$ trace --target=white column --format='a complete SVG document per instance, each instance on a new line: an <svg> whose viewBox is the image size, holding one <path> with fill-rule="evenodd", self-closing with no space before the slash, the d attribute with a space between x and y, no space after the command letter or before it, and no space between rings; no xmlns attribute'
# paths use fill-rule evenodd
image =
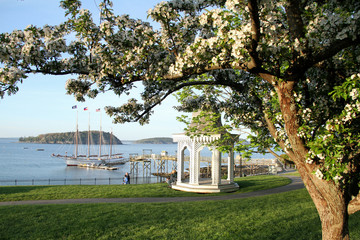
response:
<svg viewBox="0 0 360 240"><path fill-rule="evenodd" d="M195 180L195 170L194 172L195 168L194 165L196 153L194 146L194 143L192 143L192 148L190 152L189 169L189 184L194 184Z"/></svg>
<svg viewBox="0 0 360 240"><path fill-rule="evenodd" d="M215 148L213 148L212 159L212 185L217 185L221 184L221 153Z"/></svg>
<svg viewBox="0 0 360 240"><path fill-rule="evenodd" d="M197 146L196 148L196 157L194 163L194 184L199 185L200 173L200 150Z"/></svg>
<svg viewBox="0 0 360 240"><path fill-rule="evenodd" d="M200 164L200 152L199 150L201 146L199 143L195 142L193 142L192 145L192 150L190 153L190 161L189 166L190 178L189 183L191 184L198 185L199 183Z"/></svg>
<svg viewBox="0 0 360 240"><path fill-rule="evenodd" d="M234 152L231 150L228 154L228 176L227 180L231 183L235 182L234 181Z"/></svg>
<svg viewBox="0 0 360 240"><path fill-rule="evenodd" d="M184 160L185 162L184 155L185 147L183 145L185 144L181 143L178 143L177 164L177 183L181 183L184 178Z"/></svg>

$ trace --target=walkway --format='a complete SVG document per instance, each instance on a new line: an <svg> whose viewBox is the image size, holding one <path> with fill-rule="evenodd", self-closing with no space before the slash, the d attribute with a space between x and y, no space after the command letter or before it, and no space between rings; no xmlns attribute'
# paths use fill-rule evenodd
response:
<svg viewBox="0 0 360 240"><path fill-rule="evenodd" d="M56 204L78 204L101 203L151 203L174 202L204 201L209 201L239 199L251 197L258 197L273 194L286 192L303 188L304 186L302 182L300 177L290 176L285 176L292 180L292 183L281 187L270 189L251 192L247 193L231 194L227 194L219 196L206 196L206 195L198 197L170 197L158 198L160 197L152 198L102 198L80 199L70 199L48 200L39 200L17 201L0 202L0 206L17 205L33 205Z"/></svg>

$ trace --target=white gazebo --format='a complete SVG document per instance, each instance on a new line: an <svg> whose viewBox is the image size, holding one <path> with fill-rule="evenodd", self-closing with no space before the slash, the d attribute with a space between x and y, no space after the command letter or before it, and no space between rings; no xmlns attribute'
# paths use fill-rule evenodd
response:
<svg viewBox="0 0 360 240"><path fill-rule="evenodd" d="M178 172L177 177L177 182L172 187L173 189L190 192L206 193L227 192L231 192L235 191L239 188L238 184L234 182L234 154L232 149L228 152L227 165L227 179L221 179L221 163L222 158L221 153L213 143L224 137L225 133L206 133L200 130L205 128L203 124L197 129L200 129L196 137L192 137L188 136L184 133L178 134L173 134L173 141L178 143L177 158L177 168ZM201 152L206 146L212 151L211 166L211 178L200 178L200 168ZM187 148L190 152L189 169L189 179L185 179L185 158L184 153ZM199 111L193 114L193 118L199 115ZM217 125L221 124L220 118ZM190 125L194 126L194 122Z"/></svg>

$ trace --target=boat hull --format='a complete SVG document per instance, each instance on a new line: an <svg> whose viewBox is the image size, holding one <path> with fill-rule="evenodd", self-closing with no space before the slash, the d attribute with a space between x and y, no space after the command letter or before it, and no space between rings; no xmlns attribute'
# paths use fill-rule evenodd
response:
<svg viewBox="0 0 360 240"><path fill-rule="evenodd" d="M98 165L106 163L112 163L123 164L129 160L127 159L121 159L117 158L111 159L104 159L98 160L100 159L92 159L82 158L84 159L78 158L65 158L66 165L69 166L89 165Z"/></svg>
<svg viewBox="0 0 360 240"><path fill-rule="evenodd" d="M77 166L83 164L99 164L104 163L100 160L94 159L81 159L67 158L66 160L65 158L66 165L69 166Z"/></svg>

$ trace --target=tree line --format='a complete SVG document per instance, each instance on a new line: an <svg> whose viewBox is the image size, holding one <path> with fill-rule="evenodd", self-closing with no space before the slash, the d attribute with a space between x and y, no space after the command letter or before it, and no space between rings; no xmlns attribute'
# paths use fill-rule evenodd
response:
<svg viewBox="0 0 360 240"><path fill-rule="evenodd" d="M19 142L31 143L50 144L75 144L75 140L76 132L65 132L63 133L55 133L41 134L37 136L21 137L19 138ZM117 145L122 144L121 140L120 140L115 136L107 132L102 131L102 144L110 144L110 139L112 135L112 144ZM100 131L90 131L90 144L99 144L100 138ZM88 144L88 131L80 131L78 137L78 144Z"/></svg>

